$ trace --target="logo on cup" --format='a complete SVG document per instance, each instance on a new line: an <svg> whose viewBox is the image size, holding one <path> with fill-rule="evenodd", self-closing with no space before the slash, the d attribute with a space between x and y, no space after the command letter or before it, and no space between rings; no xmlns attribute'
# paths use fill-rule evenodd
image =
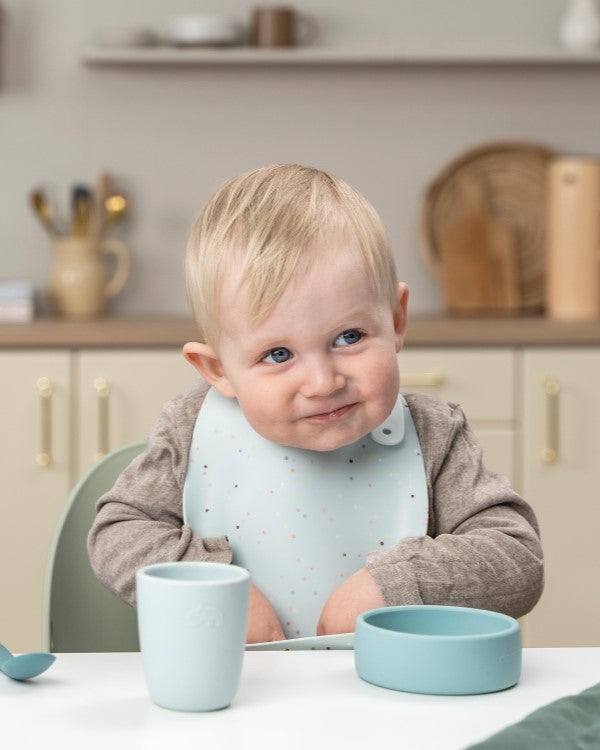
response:
<svg viewBox="0 0 600 750"><path fill-rule="evenodd" d="M220 610L209 604L199 604L189 611L185 618L185 626L192 628L209 628L213 629L220 628L224 625L224 617Z"/></svg>

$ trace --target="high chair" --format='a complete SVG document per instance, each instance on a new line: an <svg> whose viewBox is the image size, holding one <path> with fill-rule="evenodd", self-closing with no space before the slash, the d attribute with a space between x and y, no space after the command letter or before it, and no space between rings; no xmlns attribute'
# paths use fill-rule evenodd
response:
<svg viewBox="0 0 600 750"><path fill-rule="evenodd" d="M119 449L105 456L84 475L72 491L56 529L50 548L44 587L42 638L43 649L52 652L110 652L139 650L135 610L122 601L97 580L92 571L88 558L86 540L94 518L97 499L112 487L118 475L144 448L144 443L137 443Z"/></svg>

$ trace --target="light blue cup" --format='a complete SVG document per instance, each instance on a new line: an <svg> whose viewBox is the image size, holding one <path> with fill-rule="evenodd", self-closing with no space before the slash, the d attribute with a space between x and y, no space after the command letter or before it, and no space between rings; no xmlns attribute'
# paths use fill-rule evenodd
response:
<svg viewBox="0 0 600 750"><path fill-rule="evenodd" d="M358 675L367 682L383 687L406 692L447 695L463 695L493 692L512 687L518 682L521 672L521 639L520 626L514 618L486 610L434 605L417 605L383 608L365 612L357 618L355 636L355 664Z"/></svg>
<svg viewBox="0 0 600 750"><path fill-rule="evenodd" d="M140 644L147 686L152 700L161 707L181 711L210 711L225 708L233 701L239 682L244 654L248 603L249 573L240 567L217 563L195 562L171 562L147 566L137 571L137 610Z"/></svg>

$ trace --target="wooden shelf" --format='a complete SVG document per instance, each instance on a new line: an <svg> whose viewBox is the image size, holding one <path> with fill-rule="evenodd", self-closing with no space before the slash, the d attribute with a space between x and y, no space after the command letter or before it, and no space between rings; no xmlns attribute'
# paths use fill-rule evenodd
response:
<svg viewBox="0 0 600 750"><path fill-rule="evenodd" d="M28 324L0 324L0 349L53 348L134 348L180 347L184 342L197 339L197 328L190 318L182 316L133 316L108 317L87 321L70 321L58 318L41 317ZM511 317L489 317L471 318L440 315L422 316L409 316L406 344L408 348L430 346L443 347L478 346L600 345L600 320L574 323L552 321L542 315Z"/></svg>
<svg viewBox="0 0 600 750"><path fill-rule="evenodd" d="M256 49L248 47L216 48L178 48L161 46L146 48L90 48L83 53L82 62L89 66L302 66L370 66L594 66L600 64L600 52L573 53L557 48L532 51L440 51L404 52L381 49L347 49L316 47L277 49Z"/></svg>

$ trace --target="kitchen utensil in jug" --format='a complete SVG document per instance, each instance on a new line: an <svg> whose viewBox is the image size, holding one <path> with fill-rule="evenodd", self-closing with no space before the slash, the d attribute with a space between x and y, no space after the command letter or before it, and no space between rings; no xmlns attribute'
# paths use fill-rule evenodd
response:
<svg viewBox="0 0 600 750"><path fill-rule="evenodd" d="M58 237L60 233L57 223L53 206L45 191L41 188L37 188L30 193L29 199L31 207L50 237Z"/></svg>
<svg viewBox="0 0 600 750"><path fill-rule="evenodd" d="M600 311L600 161L580 158L555 158L548 168L547 236L548 244L547 311L550 317L557 320L585 320L599 318Z"/></svg>
<svg viewBox="0 0 600 750"><path fill-rule="evenodd" d="M50 278L50 295L55 312L62 316L75 319L84 319L96 317L103 313L109 300L119 293L128 279L130 268L130 256L126 244L116 239L106 238L95 241L89 237L69 237L55 238L52 244L55 256ZM115 257L116 264L111 277L106 259L109 254Z"/></svg>

